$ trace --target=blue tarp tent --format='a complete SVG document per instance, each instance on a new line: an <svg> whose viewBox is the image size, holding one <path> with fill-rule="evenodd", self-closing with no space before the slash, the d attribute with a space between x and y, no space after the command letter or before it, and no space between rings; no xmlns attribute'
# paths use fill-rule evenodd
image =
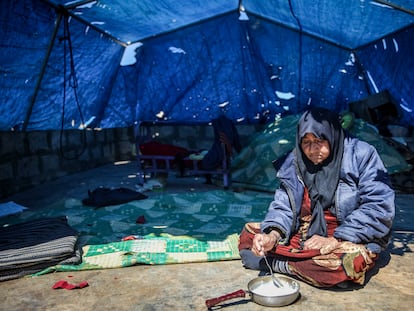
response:
<svg viewBox="0 0 414 311"><path fill-rule="evenodd" d="M251 123L264 122L274 119L275 115L297 113L312 105L324 106L339 111L347 110L350 103L387 89L401 114L400 125L414 125L414 93L410 89L414 81L414 0L355 0L343 1L321 0L208 0L155 1L151 0L104 0L92 1L36 0L14 1L9 0L0 2L0 130L49 130L94 127L106 128L131 126L142 121L161 121L179 123L205 123L223 114L238 122Z"/></svg>

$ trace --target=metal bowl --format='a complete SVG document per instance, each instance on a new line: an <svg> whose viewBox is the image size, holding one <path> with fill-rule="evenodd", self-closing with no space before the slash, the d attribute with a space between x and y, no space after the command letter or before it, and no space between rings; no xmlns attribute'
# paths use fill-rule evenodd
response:
<svg viewBox="0 0 414 311"><path fill-rule="evenodd" d="M274 275L279 281L282 285L281 289L277 287L273 284L272 275L255 278L248 283L248 290L252 300L256 303L264 306L273 307L279 307L288 305L294 302L298 297L300 293L300 286L298 282L292 278L284 275Z"/></svg>

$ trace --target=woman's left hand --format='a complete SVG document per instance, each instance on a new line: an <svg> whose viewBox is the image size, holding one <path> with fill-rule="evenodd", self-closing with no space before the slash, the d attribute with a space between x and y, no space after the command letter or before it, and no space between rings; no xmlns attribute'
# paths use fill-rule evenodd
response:
<svg viewBox="0 0 414 311"><path fill-rule="evenodd" d="M339 246L339 241L337 240L333 237L324 237L317 235L312 236L312 237L305 241L304 245L304 249L306 250L313 249L317 249L321 251L321 254L326 254L330 252Z"/></svg>

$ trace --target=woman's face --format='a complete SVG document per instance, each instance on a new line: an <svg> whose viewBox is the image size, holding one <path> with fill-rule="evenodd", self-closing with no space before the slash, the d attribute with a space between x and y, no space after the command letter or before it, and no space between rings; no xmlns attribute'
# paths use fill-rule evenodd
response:
<svg viewBox="0 0 414 311"><path fill-rule="evenodd" d="M302 150L306 156L312 163L316 165L320 164L329 157L330 153L330 146L328 141L323 139L318 138L311 133L306 133L306 135L302 138L301 142L301 146Z"/></svg>

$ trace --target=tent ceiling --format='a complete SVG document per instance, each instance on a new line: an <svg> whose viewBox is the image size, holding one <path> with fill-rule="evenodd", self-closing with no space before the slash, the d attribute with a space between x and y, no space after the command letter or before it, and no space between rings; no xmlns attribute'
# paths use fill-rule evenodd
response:
<svg viewBox="0 0 414 311"><path fill-rule="evenodd" d="M133 0L123 1L105 0L93 1L77 0L69 2L62 0L44 0L56 6L63 6L74 9L69 12L75 17L117 41L126 45L168 32L224 14L238 10L239 6L243 7L248 14L253 14L294 29L301 30L306 33L348 49L353 49L370 43L414 23L414 0L394 0L390 1L380 0L360 0L338 1L314 0L310 6L308 0L270 0L266 1L248 0L221 0L183 0L179 1L173 0L156 1L152 0Z"/></svg>
<svg viewBox="0 0 414 311"><path fill-rule="evenodd" d="M0 90L2 94L0 109L0 130L31 130L126 127L141 121L155 121L185 123L206 123L222 114L240 122L266 122L281 114L297 113L309 105L318 105L341 111L348 108L349 103L386 90L392 95L393 102L401 108L400 125L414 125L414 96L412 90L414 66L414 0L354 0L344 1L322 0L173 0L24 0L26 1L0 1Z"/></svg>
<svg viewBox="0 0 414 311"><path fill-rule="evenodd" d="M311 6L307 0L264 1L246 0L243 3L248 11L273 21L295 29L302 28L302 31L346 48L353 49L368 44L400 29L414 22L414 17L409 12L414 10L414 1L410 0L400 0L390 1L396 6L408 9L404 11L396 9L389 5L384 5L378 1L360 0L338 1L329 1L319 0L313 1Z"/></svg>
<svg viewBox="0 0 414 311"><path fill-rule="evenodd" d="M182 0L178 1L166 0L130 0L126 1L120 0L116 1L110 0L88 1L71 1L69 6L74 8L71 12L74 16L87 24L92 25L100 30L112 38L125 44L129 44L178 29L192 24L201 22L211 18L237 10L238 6L238 0ZM46 0L56 5L65 5L63 0Z"/></svg>

